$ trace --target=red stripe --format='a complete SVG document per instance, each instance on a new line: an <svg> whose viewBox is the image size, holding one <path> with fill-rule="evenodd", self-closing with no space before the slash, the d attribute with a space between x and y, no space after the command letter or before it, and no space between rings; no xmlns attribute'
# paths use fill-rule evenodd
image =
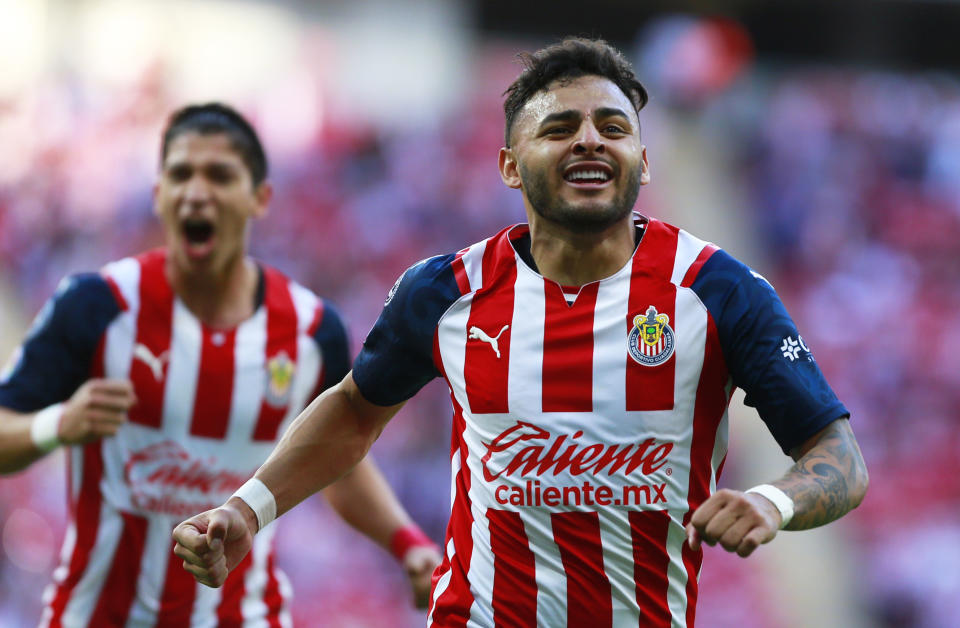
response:
<svg viewBox="0 0 960 628"><path fill-rule="evenodd" d="M704 363L697 389L693 421L693 432L690 455L690 476L688 498L688 510L683 519L684 527L688 523L693 513L710 495L710 483L713 452L721 419L729 401L726 387L729 377L720 346L717 330L712 317L708 315ZM702 550L692 551L687 543L683 543L682 558L687 571L687 626L694 626L698 586L697 579L702 561Z"/></svg>
<svg viewBox="0 0 960 628"><path fill-rule="evenodd" d="M473 414L508 412L508 375L509 353L512 329L508 326L512 321L514 301L514 288L517 272L513 249L507 237L502 234L489 241L484 251L482 265L484 286L475 293L467 325L466 334L475 326L492 338L497 338L499 357L491 344L479 339L468 339L466 345L464 373L469 406Z"/></svg>
<svg viewBox="0 0 960 628"><path fill-rule="evenodd" d="M468 451L464 437L466 427L462 409L451 393L454 410L452 435L453 451L459 450L461 465L456 478L456 485L444 548L453 540L455 551L452 562L446 555L442 564L435 572L433 577L434 593L438 579L449 571L452 572L448 586L436 599L432 610L435 626L446 628L464 628L470 618L470 608L474 599L467 576L472 557L473 547L472 529L473 519L469 495L471 480L467 464Z"/></svg>
<svg viewBox="0 0 960 628"><path fill-rule="evenodd" d="M200 361L196 392L190 429L190 435L223 439L227 431L232 402L234 379L236 328L223 331L211 329L203 325Z"/></svg>
<svg viewBox="0 0 960 628"><path fill-rule="evenodd" d="M90 626L123 626L126 622L130 609L135 597L138 576L140 570L147 529L147 519L136 515L120 512L123 522L123 528L115 550L112 563L105 579L100 597L89 623Z"/></svg>
<svg viewBox="0 0 960 628"><path fill-rule="evenodd" d="M678 231L658 221L652 219L634 256L625 333L630 334L634 328L634 319L638 316L644 317L649 307L653 306L658 313L669 316L669 325L675 330L676 286L670 282L677 247ZM635 361L631 356L626 355L626 411L639 411L671 410L674 405L674 387L676 364L676 356L671 356L666 362L653 366L646 366Z"/></svg>
<svg viewBox="0 0 960 628"><path fill-rule="evenodd" d="M267 618L270 628L281 628L280 617L284 601L280 591L273 553L268 556L267 567L267 572L268 580L264 592L264 596L263 600L267 608Z"/></svg>
<svg viewBox="0 0 960 628"><path fill-rule="evenodd" d="M173 554L173 543L171 543L170 552L167 565L163 590L161 596L155 628L178 628L189 625L195 599L197 584L192 575L183 568L183 560Z"/></svg>
<svg viewBox="0 0 960 628"><path fill-rule="evenodd" d="M577 299L572 305L568 305L560 287L552 281L545 281L545 309L542 372L542 411L547 412L588 412L593 410L592 390L593 386L594 313L600 282L589 283L581 289Z"/></svg>
<svg viewBox="0 0 960 628"><path fill-rule="evenodd" d="M703 265L718 249L715 245L707 244L701 251L695 261L688 269L681 283L681 287L690 287L694 282Z"/></svg>
<svg viewBox="0 0 960 628"><path fill-rule="evenodd" d="M494 560L493 599L494 621L497 626L535 627L537 623L537 587L535 577L535 562L534 555L530 548L523 523L518 512L493 509L488 509L486 515L489 522L490 542Z"/></svg>
<svg viewBox="0 0 960 628"><path fill-rule="evenodd" d="M228 576L224 584L220 603L217 609L218 628L240 628L243 623L243 618L241 608L242 601L245 594L245 576L252 564L252 550L241 561Z"/></svg>
<svg viewBox="0 0 960 628"><path fill-rule="evenodd" d="M82 472L80 490L74 511L74 523L76 527L76 539L66 576L57 586L51 605L52 615L50 623L51 628L60 627L65 607L74 589L87 567L92 549L95 543L98 528L102 500L99 485L103 470L103 466L100 440L83 446Z"/></svg>
<svg viewBox="0 0 960 628"><path fill-rule="evenodd" d="M668 511L635 511L629 513L633 551L636 597L640 612L640 626L654 628L671 627L671 613L667 602L668 584L667 573L670 561L666 548L670 519Z"/></svg>
<svg viewBox="0 0 960 628"><path fill-rule="evenodd" d="M288 280L276 270L265 267L265 303L267 315L267 338L265 355L268 378L264 395L253 436L254 441L276 441L279 426L288 411L290 391L292 384L292 375L295 371L297 359L297 339L298 333L297 314L290 291ZM321 324L323 313L322 306L314 318L317 326Z"/></svg>
<svg viewBox="0 0 960 628"><path fill-rule="evenodd" d="M466 294L470 291L470 285L469 280L462 257L465 251L461 251L456 256L451 265L460 291L461 295Z"/></svg>
<svg viewBox="0 0 960 628"><path fill-rule="evenodd" d="M162 250L153 250L138 257L141 269L139 288L140 303L137 318L136 343L144 346L154 357L162 361L162 376L158 379L155 373L145 361L135 356L131 363L130 376L138 401L131 409L128 415L130 422L160 428L162 420L164 381L169 361L174 295L165 275L166 252Z"/></svg>
<svg viewBox="0 0 960 628"><path fill-rule="evenodd" d="M558 546L567 579L567 625L572 626L612 626L612 600L610 583L604 568L599 523L599 514L595 512L565 512L551 514L554 539Z"/></svg>
<svg viewBox="0 0 960 628"><path fill-rule="evenodd" d="M123 311L129 310L129 306L126 300L123 296L117 284L113 278L106 275L102 275L115 299L119 308Z"/></svg>

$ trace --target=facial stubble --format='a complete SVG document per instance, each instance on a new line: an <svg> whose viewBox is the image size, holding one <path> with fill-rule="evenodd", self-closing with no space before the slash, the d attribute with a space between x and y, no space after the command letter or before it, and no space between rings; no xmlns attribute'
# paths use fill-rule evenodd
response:
<svg viewBox="0 0 960 628"><path fill-rule="evenodd" d="M547 170L533 171L520 162L518 168L524 191L530 204L536 213L543 218L573 231L581 233L599 233L620 221L631 213L639 193L640 183L640 169L631 169L627 174L619 193L608 203L599 203L582 202L575 205L564 200L557 194L550 194Z"/></svg>

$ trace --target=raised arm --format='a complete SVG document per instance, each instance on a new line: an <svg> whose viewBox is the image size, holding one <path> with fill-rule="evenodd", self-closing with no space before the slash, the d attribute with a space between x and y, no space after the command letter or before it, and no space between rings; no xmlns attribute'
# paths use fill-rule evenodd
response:
<svg viewBox="0 0 960 628"><path fill-rule="evenodd" d="M790 453L797 462L783 477L771 483L793 501L793 516L783 529L802 530L823 525L839 518L860 504L865 495L869 481L866 466L847 419L843 418L832 422ZM761 544L771 541L781 527L782 515L774 502L758 493L723 489L714 494L697 509L686 529L691 547L698 550L701 541L711 545L718 543L727 550L746 557Z"/></svg>

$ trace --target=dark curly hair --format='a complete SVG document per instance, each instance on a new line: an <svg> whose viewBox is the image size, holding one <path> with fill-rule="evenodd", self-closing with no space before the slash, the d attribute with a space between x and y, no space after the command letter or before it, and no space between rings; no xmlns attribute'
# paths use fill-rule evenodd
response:
<svg viewBox="0 0 960 628"><path fill-rule="evenodd" d="M265 180L268 172L267 159L260 140L252 126L243 116L234 109L222 103L212 102L203 104L185 106L173 112L168 120L163 136L161 150L161 164L165 161L170 143L181 134L192 132L204 135L223 133L229 137L234 149L239 153L250 173L253 185L257 186Z"/></svg>
<svg viewBox="0 0 960 628"><path fill-rule="evenodd" d="M623 54L602 39L571 37L532 53L522 53L518 55L524 67L520 75L504 92L506 99L504 103L505 123L505 144L509 147L512 128L518 114L528 100L541 90L545 90L555 81L570 81L583 76L598 76L608 79L619 87L628 98L638 113L649 100L646 90L636 77L632 67Z"/></svg>

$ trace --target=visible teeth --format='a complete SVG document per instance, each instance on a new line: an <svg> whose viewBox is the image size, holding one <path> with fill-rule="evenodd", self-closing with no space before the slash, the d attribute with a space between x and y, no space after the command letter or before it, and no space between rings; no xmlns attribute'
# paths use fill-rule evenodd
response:
<svg viewBox="0 0 960 628"><path fill-rule="evenodd" d="M609 179L609 175L603 171L595 170L584 170L580 171L575 171L567 175L567 180L597 180L606 181Z"/></svg>

